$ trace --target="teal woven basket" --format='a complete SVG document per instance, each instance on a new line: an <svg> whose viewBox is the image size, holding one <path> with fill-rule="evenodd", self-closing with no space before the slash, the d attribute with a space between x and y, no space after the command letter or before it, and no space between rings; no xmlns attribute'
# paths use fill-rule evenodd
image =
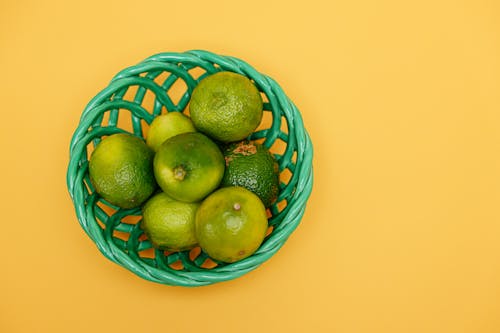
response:
<svg viewBox="0 0 500 333"><path fill-rule="evenodd" d="M83 112L70 144L70 159L67 174L67 186L74 205L79 223L105 257L147 280L168 285L185 286L202 286L236 278L256 268L278 251L298 225L303 215L313 185L312 160L312 145L299 111L275 80L257 71L244 61L233 57L219 55L205 51L190 51L182 53L161 53L150 57L136 65L122 70L111 80L110 84L90 101ZM269 233L259 249L251 256L238 262L229 264L212 261L200 248L182 252L168 252L153 249L149 241L140 228L141 209L121 209L105 201L95 192L88 175L88 160L92 151L102 137L116 133L127 132L145 138L148 126L157 115L167 112L187 112L191 93L201 79L218 71L230 71L244 75L253 80L263 96L264 104L264 116L261 126L249 137L262 143L274 153L279 164L280 176L280 190L278 200L269 210Z"/></svg>

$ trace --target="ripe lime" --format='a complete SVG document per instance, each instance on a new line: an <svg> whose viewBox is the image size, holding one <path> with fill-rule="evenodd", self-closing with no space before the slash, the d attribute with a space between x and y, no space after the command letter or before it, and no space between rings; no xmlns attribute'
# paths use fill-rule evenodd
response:
<svg viewBox="0 0 500 333"><path fill-rule="evenodd" d="M245 140L240 142L227 145L223 151L225 157L226 165L225 173L222 182L222 186L239 186L244 187L259 196L267 208L276 201L279 188L279 174L278 165L273 155L263 146L254 142Z"/></svg>
<svg viewBox="0 0 500 333"><path fill-rule="evenodd" d="M176 200L187 202L194 202L202 199L215 189L219 185L224 173L224 159L222 154L217 145L207 137L200 133L197 132L193 133L184 133L167 139L159 148L154 158L154 173L157 181L162 190Z"/></svg>
<svg viewBox="0 0 500 333"><path fill-rule="evenodd" d="M196 214L195 225L196 236L200 246L211 258L225 262L234 262L245 258L253 254L259 247L265 237L268 225L265 207L256 195L242 187L226 187L218 190L209 195L201 204Z"/></svg>
<svg viewBox="0 0 500 333"><path fill-rule="evenodd" d="M196 246L197 242L194 229L195 213L200 203L188 203L177 201L163 192L160 192L148 200L143 207L143 217L141 226L155 248L172 251L181 251L190 249Z"/></svg>
<svg viewBox="0 0 500 333"><path fill-rule="evenodd" d="M89 163L89 171L90 179L95 189L104 199L113 204L123 208L133 208L142 204L153 192L156 186L153 174L153 152L145 143L141 138L128 134L115 134L103 139L92 153Z"/></svg>
<svg viewBox="0 0 500 333"><path fill-rule="evenodd" d="M262 98L257 88L249 79L242 75L230 72L219 72L202 79L193 91L190 103L190 112L191 118L196 128L200 131L221 142L230 142L242 140L251 134L257 127L261 121L263 113L263 105Z"/></svg>
<svg viewBox="0 0 500 333"><path fill-rule="evenodd" d="M146 140L147 145L156 152L161 144L167 139L178 134L189 132L195 132L196 130L190 118L179 112L169 112L169 113L157 116L151 123Z"/></svg>

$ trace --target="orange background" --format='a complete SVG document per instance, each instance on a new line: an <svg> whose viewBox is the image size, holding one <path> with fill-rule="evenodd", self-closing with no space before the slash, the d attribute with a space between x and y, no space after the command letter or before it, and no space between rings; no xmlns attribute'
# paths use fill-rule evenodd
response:
<svg viewBox="0 0 500 333"><path fill-rule="evenodd" d="M349 1L242 1L21 1L0 2L0 111L2 234L0 245L0 332L307 332L445 332L500 333L500 6L497 0ZM302 223L279 252L258 269L234 281L194 289L165 286L147 282L105 259L79 226L65 184L70 137L87 102L121 69L158 52L204 49L241 58L277 80L300 109L314 144L315 185Z"/></svg>

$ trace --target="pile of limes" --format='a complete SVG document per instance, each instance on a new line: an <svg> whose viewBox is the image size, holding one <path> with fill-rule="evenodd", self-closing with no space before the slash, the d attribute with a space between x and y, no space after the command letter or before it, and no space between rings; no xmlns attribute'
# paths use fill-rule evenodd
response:
<svg viewBox="0 0 500 333"><path fill-rule="evenodd" d="M278 196L279 174L277 162L272 154L260 144L246 139L260 125L263 113L263 102L259 91L252 81L244 76L230 72L219 72L203 78L192 93L189 108L190 117L178 112L170 112L156 117L151 123L146 140L130 134L116 134L105 137L96 147L90 158L89 165L90 179L97 193L110 203L122 208L133 208L141 206L143 215L141 226L155 248L171 251L183 251L199 246L213 259L224 262L234 262L250 256L258 249L265 237L268 227L266 208L275 202Z"/></svg>

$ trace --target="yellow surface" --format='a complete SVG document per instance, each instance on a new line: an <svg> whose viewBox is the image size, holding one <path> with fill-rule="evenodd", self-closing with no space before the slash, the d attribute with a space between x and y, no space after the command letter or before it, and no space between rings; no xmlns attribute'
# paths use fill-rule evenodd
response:
<svg viewBox="0 0 500 333"><path fill-rule="evenodd" d="M0 2L1 192L2 221L0 248L0 332L20 332L383 332L496 333L500 331L500 10L498 0L434 1L306 1L301 6L289 1L88 1L4 1ZM258 269L234 281L196 289L174 288L146 282L104 258L78 225L65 185L69 141L84 106L117 71L159 51L181 51L197 48L240 57L276 79L300 108L315 146L315 187L303 220L284 248Z"/></svg>

